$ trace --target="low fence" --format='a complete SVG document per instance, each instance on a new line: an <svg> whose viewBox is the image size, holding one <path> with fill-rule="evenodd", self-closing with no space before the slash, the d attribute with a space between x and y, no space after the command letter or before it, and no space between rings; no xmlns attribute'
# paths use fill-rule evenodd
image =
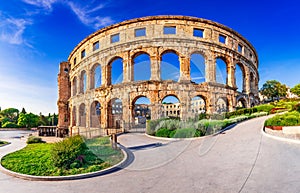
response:
<svg viewBox="0 0 300 193"><path fill-rule="evenodd" d="M146 123L140 123L132 122L130 123L126 123L122 124L124 125L124 132L128 132L141 133L145 133L146 129Z"/></svg>
<svg viewBox="0 0 300 193"><path fill-rule="evenodd" d="M57 136L57 127L55 126L38 126L37 131L38 129L38 135L41 136Z"/></svg>
<svg viewBox="0 0 300 193"><path fill-rule="evenodd" d="M141 133L145 133L146 129L146 123L138 123L134 122L130 123L120 122L120 126L119 127L111 128L105 128L107 129L101 128L91 128L81 127L75 126L71 128L69 134L70 136L75 135L79 135L83 136L87 138L91 138L101 136L106 136L114 134L122 133L127 132Z"/></svg>
<svg viewBox="0 0 300 193"><path fill-rule="evenodd" d="M77 127L73 127L70 132L70 136L79 135L83 136L87 138L90 138L102 136L106 136L106 133L104 129L100 128L93 128Z"/></svg>

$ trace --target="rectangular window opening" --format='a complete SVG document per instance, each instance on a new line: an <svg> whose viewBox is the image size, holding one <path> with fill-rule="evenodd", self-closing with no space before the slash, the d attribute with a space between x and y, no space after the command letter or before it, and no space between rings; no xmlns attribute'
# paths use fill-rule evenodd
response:
<svg viewBox="0 0 300 193"><path fill-rule="evenodd" d="M242 53L243 46L239 44L238 45L238 52L241 53Z"/></svg>
<svg viewBox="0 0 300 193"><path fill-rule="evenodd" d="M95 42L93 44L93 51L98 50L100 46L98 45L100 45L99 42L99 41Z"/></svg>
<svg viewBox="0 0 300 193"><path fill-rule="evenodd" d="M219 42L225 44L226 43L226 39L227 37L223 35L219 34Z"/></svg>
<svg viewBox="0 0 300 193"><path fill-rule="evenodd" d="M115 43L120 41L119 33L117 34L111 35L111 43Z"/></svg>
<svg viewBox="0 0 300 193"><path fill-rule="evenodd" d="M203 37L204 33L204 31L205 30L201 29L194 28L193 31L193 35L194 37L198 37L203 38L204 36Z"/></svg>
<svg viewBox="0 0 300 193"><path fill-rule="evenodd" d="M73 62L74 64L75 66L76 64L76 57L75 57Z"/></svg>
<svg viewBox="0 0 300 193"><path fill-rule="evenodd" d="M163 29L164 34L176 34L176 26L164 26L164 31Z"/></svg>
<svg viewBox="0 0 300 193"><path fill-rule="evenodd" d="M86 53L84 49L81 53L81 58L84 58L86 55Z"/></svg>
<svg viewBox="0 0 300 193"><path fill-rule="evenodd" d="M146 36L146 28L138 28L140 29L135 29L135 37L139 37Z"/></svg>

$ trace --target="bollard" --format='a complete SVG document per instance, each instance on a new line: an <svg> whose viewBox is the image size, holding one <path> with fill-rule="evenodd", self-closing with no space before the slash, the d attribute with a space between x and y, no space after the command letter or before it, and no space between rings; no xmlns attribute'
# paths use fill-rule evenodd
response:
<svg viewBox="0 0 300 193"><path fill-rule="evenodd" d="M113 149L117 149L117 136L114 132L114 134L111 134L111 144Z"/></svg>

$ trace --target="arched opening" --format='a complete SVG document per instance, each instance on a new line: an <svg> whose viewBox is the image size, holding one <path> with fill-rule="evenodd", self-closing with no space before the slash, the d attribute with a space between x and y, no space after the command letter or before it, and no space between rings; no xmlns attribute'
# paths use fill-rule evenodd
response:
<svg viewBox="0 0 300 193"><path fill-rule="evenodd" d="M72 96L75 96L77 93L77 77L74 77L72 83Z"/></svg>
<svg viewBox="0 0 300 193"><path fill-rule="evenodd" d="M253 107L255 106L255 97L253 93L250 93L249 96L250 102L250 106Z"/></svg>
<svg viewBox="0 0 300 193"><path fill-rule="evenodd" d="M235 73L235 79L236 83L237 91L242 92L243 92L244 88L244 80L245 76L244 71L242 64L236 64Z"/></svg>
<svg viewBox="0 0 300 193"><path fill-rule="evenodd" d="M237 109L238 110L239 109L246 108L247 107L246 103L247 104L245 99L243 98L241 98L237 100L236 110Z"/></svg>
<svg viewBox="0 0 300 193"><path fill-rule="evenodd" d="M191 99L190 110L190 112L195 115L205 113L206 111L206 106L205 99L201 96L196 96Z"/></svg>
<svg viewBox="0 0 300 193"><path fill-rule="evenodd" d="M114 59L110 62L110 73L109 73L111 78L110 83L114 85L115 84L117 84L122 83L123 79L123 59L119 57L118 57Z"/></svg>
<svg viewBox="0 0 300 193"><path fill-rule="evenodd" d="M86 72L84 69L81 73L80 80L80 93L85 93L85 92L87 88L87 77Z"/></svg>
<svg viewBox="0 0 300 193"><path fill-rule="evenodd" d="M223 85L227 84L227 66L225 61L221 58L217 58L216 61L216 82L218 83L225 84Z"/></svg>
<svg viewBox="0 0 300 193"><path fill-rule="evenodd" d="M228 110L228 104L227 99L223 98L219 98L216 103L216 112L220 114L221 113L227 112Z"/></svg>
<svg viewBox="0 0 300 193"><path fill-rule="evenodd" d="M91 105L90 110L90 127L94 127L99 128L101 124L101 111L100 107L101 107L99 102L98 101L94 101Z"/></svg>
<svg viewBox="0 0 300 193"><path fill-rule="evenodd" d="M147 97L143 96L139 96L141 97L137 97L135 101L133 103L133 110L132 114L134 119L134 122L137 124L146 124L146 120L150 120L151 118L150 100Z"/></svg>
<svg viewBox="0 0 300 193"><path fill-rule="evenodd" d="M172 80L177 82L179 80L180 76L180 64L178 55L173 51L166 51L168 52L164 52L161 56L161 61L160 65L161 71L161 79L164 80Z"/></svg>
<svg viewBox="0 0 300 193"><path fill-rule="evenodd" d="M192 54L190 58L190 73L191 81L196 83L198 84L204 82L205 82L205 59L201 54L195 53L196 54Z"/></svg>
<svg viewBox="0 0 300 193"><path fill-rule="evenodd" d="M145 53L142 53L137 55L133 58L134 74L134 81L145 80L150 80L151 74L151 66L150 59L149 55Z"/></svg>
<svg viewBox="0 0 300 193"><path fill-rule="evenodd" d="M91 82L90 86L91 84L91 89L92 89L100 87L102 83L101 82L101 66L98 64L97 64L92 68L91 73Z"/></svg>
<svg viewBox="0 0 300 193"><path fill-rule="evenodd" d="M177 118L181 116L181 107L179 99L175 96L171 95L167 95L162 101L162 117Z"/></svg>
<svg viewBox="0 0 300 193"><path fill-rule="evenodd" d="M79 115L80 117L79 122L79 126L82 127L86 127L86 112L85 105L86 104L82 103L79 108Z"/></svg>
<svg viewBox="0 0 300 193"><path fill-rule="evenodd" d="M110 101L108 105L107 111L108 115L107 114L108 120L108 126L109 128L120 129L121 127L122 120L123 110L122 100L118 99L119 98L115 98L111 100Z"/></svg>
<svg viewBox="0 0 300 193"><path fill-rule="evenodd" d="M76 116L77 116L76 112L76 108L77 107L73 106L72 115L72 126L76 126Z"/></svg>

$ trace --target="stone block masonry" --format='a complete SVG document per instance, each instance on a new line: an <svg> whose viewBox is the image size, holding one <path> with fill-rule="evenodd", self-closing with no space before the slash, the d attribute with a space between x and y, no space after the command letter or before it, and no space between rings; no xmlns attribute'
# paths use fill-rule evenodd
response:
<svg viewBox="0 0 300 193"><path fill-rule="evenodd" d="M259 79L258 68L258 57L254 48L245 38L233 30L221 24L205 19L183 16L150 16L126 21L101 29L90 35L79 43L70 54L67 62L60 63L60 71L58 77L59 97L58 101L59 117L59 128L69 129L71 134L83 133L101 128L105 130L113 128L118 129L123 127L124 123L134 123L134 110L135 102L141 97L146 97L150 100L149 108L151 112L151 119L157 119L167 114L162 103L167 96L173 96L177 98L180 104L178 113L182 121L195 116L196 112L191 108L193 97L201 97L205 103L205 108L200 112L213 113L218 113L235 110L237 106L249 107L258 103L258 83ZM176 54L179 63L177 80L166 79L163 72L163 68L171 69L177 65L164 63L163 56L168 53ZM149 64L149 77L144 80L135 80L135 75L145 72L136 71L136 58L141 55L147 55ZM193 74L195 69L191 67L193 55L200 55L204 61L204 67L201 71L205 80L199 83ZM217 60L222 60L226 65L224 82L219 82ZM236 78L236 70L238 66L242 72L243 87L241 92L237 91ZM117 84L115 81L114 74L121 72ZM121 64L117 67L117 60ZM196 66L200 66L199 62Z"/></svg>

